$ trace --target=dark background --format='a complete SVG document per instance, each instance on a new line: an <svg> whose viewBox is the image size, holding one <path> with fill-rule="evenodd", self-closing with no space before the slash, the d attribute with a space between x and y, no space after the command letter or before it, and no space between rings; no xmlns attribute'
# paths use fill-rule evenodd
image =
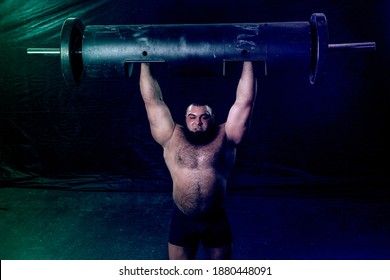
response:
<svg viewBox="0 0 390 280"><path fill-rule="evenodd" d="M259 89L250 133L239 150L237 163L229 185L231 190L271 192L278 188L298 187L303 190L325 194L329 191L366 192L386 187L389 150L387 131L389 122L388 89L390 30L388 19L390 7L388 1L335 1L265 1L253 0L231 1L152 1L70 1L1 1L0 10L0 186L78 189L121 190L171 190L170 178L162 158L162 150L151 137L138 86L139 66L135 66L133 77L121 80L97 80L87 79L78 87L68 87L63 80L59 57L31 56L26 55L26 47L59 47L59 36L62 23L68 17L79 17L84 24L223 23L246 22L308 21L313 12L323 12L328 18L330 43L374 41L378 44L376 52L350 51L334 51L329 53L325 77L313 86L308 81L308 73L302 71L299 65L268 65L268 76L258 73ZM166 101L177 122L182 122L185 103L194 96L206 96L215 104L218 122L223 122L233 101L241 65L233 65L231 73L225 77L178 77L171 75L162 67L157 73Z"/></svg>

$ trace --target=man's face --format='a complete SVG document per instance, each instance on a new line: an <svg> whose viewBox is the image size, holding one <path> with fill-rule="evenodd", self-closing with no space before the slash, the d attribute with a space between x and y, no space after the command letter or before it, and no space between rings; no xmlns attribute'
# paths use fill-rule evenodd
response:
<svg viewBox="0 0 390 280"><path fill-rule="evenodd" d="M213 116L212 111L210 107L206 105L204 106L200 106L190 105L187 110L186 115L186 124L189 131L194 133L197 134L202 134L202 133L207 131L213 124Z"/></svg>

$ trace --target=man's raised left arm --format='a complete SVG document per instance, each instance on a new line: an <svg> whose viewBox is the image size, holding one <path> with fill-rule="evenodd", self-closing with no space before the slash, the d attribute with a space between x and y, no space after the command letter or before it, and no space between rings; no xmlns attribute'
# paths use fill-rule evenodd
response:
<svg viewBox="0 0 390 280"><path fill-rule="evenodd" d="M245 134L249 127L250 119L256 96L257 88L257 82L254 74L253 63L246 60L243 64L242 73L238 85L236 95L236 99L234 103L229 112L227 120L225 125L225 129L228 140L237 145L241 142Z"/></svg>

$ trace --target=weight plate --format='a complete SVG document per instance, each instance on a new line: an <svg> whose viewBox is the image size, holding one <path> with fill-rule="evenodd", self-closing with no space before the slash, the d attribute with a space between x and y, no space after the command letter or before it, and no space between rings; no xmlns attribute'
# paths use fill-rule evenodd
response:
<svg viewBox="0 0 390 280"><path fill-rule="evenodd" d="M316 80L320 77L324 75L325 71L325 66L328 48L328 27L327 20L325 15L321 13L313 13L310 19L310 24L312 45L311 54L311 60L310 83L314 84Z"/></svg>
<svg viewBox="0 0 390 280"><path fill-rule="evenodd" d="M78 85L83 77L84 70L82 58L82 36L85 28L83 24L80 19L74 18L70 18L64 21L61 31L61 63L62 73L64 78L68 85Z"/></svg>

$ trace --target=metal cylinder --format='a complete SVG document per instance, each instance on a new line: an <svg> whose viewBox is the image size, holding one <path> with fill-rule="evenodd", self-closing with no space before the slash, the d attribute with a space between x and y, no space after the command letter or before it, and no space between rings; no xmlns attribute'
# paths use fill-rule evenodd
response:
<svg viewBox="0 0 390 280"><path fill-rule="evenodd" d="M311 44L310 27L310 22L282 22L280 23L215 24L189 25L119 25L103 26L97 25L86 26L83 34L82 49L82 57L84 69L87 75L94 78L109 77L121 77L130 75L129 70L129 65L134 62L165 62L178 66L192 67L196 65L203 65L209 70L211 65L218 65L221 74L225 61L266 61L270 62L279 61L294 61L307 64L310 69Z"/></svg>
<svg viewBox="0 0 390 280"><path fill-rule="evenodd" d="M198 24L164 25L95 25L85 26L78 18L70 18L65 21L62 27L60 48L27 48L27 54L60 55L63 76L69 85L76 85L80 83L85 74L93 78L130 77L135 62L164 62L174 66L175 71L192 75L198 75L202 72L208 74L219 74L224 73L224 63L231 61L247 61L282 62L306 67L309 74L309 81L313 84L324 72L328 49L356 49L375 50L376 46L375 42L329 44L327 19L323 13L313 13L309 22L242 23L236 24Z"/></svg>

